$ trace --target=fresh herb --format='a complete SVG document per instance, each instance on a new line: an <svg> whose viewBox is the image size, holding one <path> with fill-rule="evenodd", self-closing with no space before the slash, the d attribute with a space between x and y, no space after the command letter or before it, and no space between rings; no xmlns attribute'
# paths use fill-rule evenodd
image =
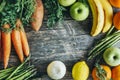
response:
<svg viewBox="0 0 120 80"><path fill-rule="evenodd" d="M35 4L36 6L35 0L24 0L23 4L24 2L24 8L22 13L21 11L22 15L22 21L24 26L30 26L30 23L33 19L31 17L33 13L35 10Z"/></svg>
<svg viewBox="0 0 120 80"><path fill-rule="evenodd" d="M96 65L95 65L97 73L96 72L97 77L101 80L106 80L107 73L106 72L103 68L103 67L96 63Z"/></svg>
<svg viewBox="0 0 120 80"><path fill-rule="evenodd" d="M17 67L13 67L3 70L0 71L0 80L30 80L30 78L34 76L36 74L36 70L33 65L30 65L29 61L30 57L29 57L24 61L26 62L24 62L20 65Z"/></svg>
<svg viewBox="0 0 120 80"><path fill-rule="evenodd" d="M0 18L1 16L0 21L0 26L2 27L0 27L3 31L4 28L2 28L4 24L9 24L10 26L10 28L11 30L16 27L15 26L16 21L18 18L22 20L24 26L27 26L31 20L31 17L35 9L35 0L3 0L1 4L0 5Z"/></svg>
<svg viewBox="0 0 120 80"><path fill-rule="evenodd" d="M47 21L47 25L48 27L52 27L58 22L64 21L63 20L63 15L64 17L63 12L63 11L67 10L59 4L58 0L43 0L43 2L47 11L48 16L46 17L48 17Z"/></svg>
<svg viewBox="0 0 120 80"><path fill-rule="evenodd" d="M4 24L8 24L12 27L11 28L15 27L15 23L17 16L16 15L16 11L14 10L15 6L14 8L15 4L10 4L9 2L5 1L6 3L5 7L3 9L1 13L0 11L0 18L1 16L0 21L0 23L1 29Z"/></svg>
<svg viewBox="0 0 120 80"><path fill-rule="evenodd" d="M6 4L6 1L4 0L2 1L0 1L0 11L1 13L4 8Z"/></svg>

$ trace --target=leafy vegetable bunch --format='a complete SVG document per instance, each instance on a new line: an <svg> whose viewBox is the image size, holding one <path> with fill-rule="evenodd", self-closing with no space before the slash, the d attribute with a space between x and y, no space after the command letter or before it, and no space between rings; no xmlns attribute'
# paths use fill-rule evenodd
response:
<svg viewBox="0 0 120 80"><path fill-rule="evenodd" d="M29 26L29 23L32 19L31 18L33 11L34 13L35 7L35 0L1 0L0 3L0 28L4 31L5 30L2 26L7 23L8 24L12 27L10 29L11 31L14 27L15 28L16 19L21 19L23 23L23 25L27 26L28 24Z"/></svg>
<svg viewBox="0 0 120 80"><path fill-rule="evenodd" d="M61 22L63 20L64 14L63 16L63 11L67 10L59 4L58 0L43 0L43 2L47 11L48 17L47 22L47 26L50 27L54 26L56 24L54 23Z"/></svg>

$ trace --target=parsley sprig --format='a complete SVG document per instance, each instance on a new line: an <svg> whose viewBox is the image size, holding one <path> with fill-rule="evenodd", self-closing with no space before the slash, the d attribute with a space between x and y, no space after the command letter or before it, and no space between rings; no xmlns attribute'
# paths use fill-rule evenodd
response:
<svg viewBox="0 0 120 80"><path fill-rule="evenodd" d="M47 21L47 25L48 27L52 27L58 22L64 21L63 20L63 15L64 17L63 12L63 11L67 10L59 4L58 0L43 0L43 2L47 11L48 16L46 17L48 17Z"/></svg>
<svg viewBox="0 0 120 80"><path fill-rule="evenodd" d="M16 20L18 19L18 18L22 20L24 26L26 26L30 23L31 19L31 17L35 9L35 0L2 0L0 6L0 25L1 27L0 28L4 31L3 25L5 24L9 24L10 26L10 30L14 29L15 27Z"/></svg>

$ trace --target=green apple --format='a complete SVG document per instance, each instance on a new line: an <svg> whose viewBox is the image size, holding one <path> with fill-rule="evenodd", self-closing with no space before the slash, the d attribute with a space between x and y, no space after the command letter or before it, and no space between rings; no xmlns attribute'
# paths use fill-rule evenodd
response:
<svg viewBox="0 0 120 80"><path fill-rule="evenodd" d="M54 61L50 63L47 68L47 72L49 77L56 80L59 79L63 78L66 72L66 67L63 62L59 61Z"/></svg>
<svg viewBox="0 0 120 80"><path fill-rule="evenodd" d="M103 57L106 63L111 66L116 66L120 64L120 49L115 47L111 47L107 49L106 49L103 55Z"/></svg>
<svg viewBox="0 0 120 80"><path fill-rule="evenodd" d="M58 0L61 5L66 7L71 5L75 2L77 1L75 0Z"/></svg>
<svg viewBox="0 0 120 80"><path fill-rule="evenodd" d="M86 19L88 17L89 13L89 9L87 5L83 3L79 2L77 2L71 6L70 10L70 14L72 18L78 21L82 21Z"/></svg>

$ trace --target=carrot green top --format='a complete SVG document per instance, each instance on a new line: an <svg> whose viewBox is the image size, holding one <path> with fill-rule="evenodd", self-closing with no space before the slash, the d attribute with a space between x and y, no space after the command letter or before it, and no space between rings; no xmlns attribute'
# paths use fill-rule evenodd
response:
<svg viewBox="0 0 120 80"><path fill-rule="evenodd" d="M24 26L25 24L26 26L29 25L30 20L31 22L31 17L35 9L35 0L0 0L0 29L2 29L2 31L6 31L5 30L2 26L5 24L9 24L10 26L10 30L9 31L13 29L14 27L15 29L15 25L16 21L18 18L22 20Z"/></svg>

